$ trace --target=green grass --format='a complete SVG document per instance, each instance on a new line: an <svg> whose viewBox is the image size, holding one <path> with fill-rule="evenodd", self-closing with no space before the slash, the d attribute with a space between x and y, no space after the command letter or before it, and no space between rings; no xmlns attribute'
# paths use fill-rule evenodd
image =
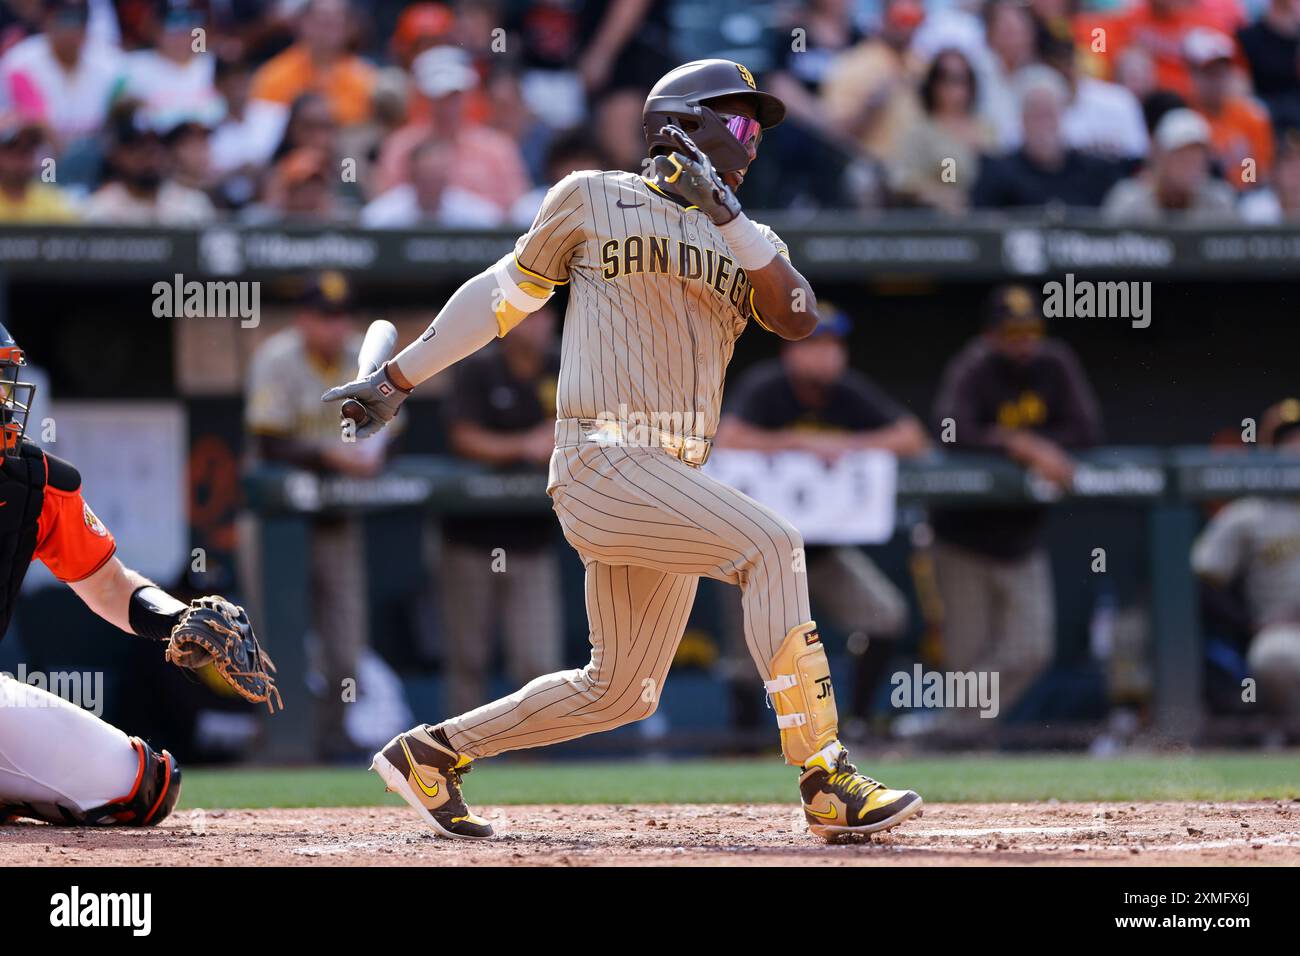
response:
<svg viewBox="0 0 1300 956"><path fill-rule="evenodd" d="M915 788L930 802L1114 801L1290 799L1300 797L1300 753L1279 754L1213 754L1190 756L1143 755L1101 760L1080 756L936 756L875 761L861 768L891 785ZM505 759L477 764L466 785L473 801L482 804L566 803L631 803L792 802L796 797L793 773L778 760L603 761L550 763ZM361 769L191 769L185 769L182 807L232 808L362 806L400 803L394 795L383 793L377 777Z"/></svg>

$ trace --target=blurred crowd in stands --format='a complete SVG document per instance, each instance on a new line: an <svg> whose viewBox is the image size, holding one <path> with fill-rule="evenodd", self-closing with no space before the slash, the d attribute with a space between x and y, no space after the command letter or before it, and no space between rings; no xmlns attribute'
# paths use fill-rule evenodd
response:
<svg viewBox="0 0 1300 956"><path fill-rule="evenodd" d="M808 211L905 207L950 217L974 209L1093 208L1109 220L1152 221L1184 212L1200 221L1278 222L1300 215L1300 1L1292 0L826 0L789 4L690 0L454 0L431 2L320 0L0 0L0 221L195 225L221 217L244 222L360 223L371 227L527 225L548 186L575 168L642 169L641 107L650 85L672 65L704 54L740 58L789 106L789 120L768 135L743 197L750 208Z"/></svg>

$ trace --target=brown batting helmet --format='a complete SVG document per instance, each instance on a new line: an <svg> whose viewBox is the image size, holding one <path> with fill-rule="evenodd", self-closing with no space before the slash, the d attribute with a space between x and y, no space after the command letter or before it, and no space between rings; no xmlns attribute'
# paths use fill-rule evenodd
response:
<svg viewBox="0 0 1300 956"><path fill-rule="evenodd" d="M719 173L743 169L750 162L746 146L732 134L723 118L707 105L709 100L732 95L744 95L754 102L756 117L764 130L779 125L785 115L785 105L779 98L758 89L750 71L741 64L726 59L705 59L686 63L668 72L653 87L643 108L643 123L649 154L654 155L656 150L671 151L676 146L659 132L664 125L673 124L680 126L707 155Z"/></svg>

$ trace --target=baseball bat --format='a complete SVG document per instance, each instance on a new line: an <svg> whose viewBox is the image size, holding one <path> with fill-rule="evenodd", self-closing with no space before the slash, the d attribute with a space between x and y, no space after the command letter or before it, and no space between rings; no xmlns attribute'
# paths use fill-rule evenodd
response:
<svg viewBox="0 0 1300 956"><path fill-rule="evenodd" d="M387 320L377 320L368 327L359 353L357 378L365 378L391 357L397 341L398 333L394 325ZM362 404L354 399L346 399L341 408L341 417L352 421L358 427L364 425L370 418Z"/></svg>

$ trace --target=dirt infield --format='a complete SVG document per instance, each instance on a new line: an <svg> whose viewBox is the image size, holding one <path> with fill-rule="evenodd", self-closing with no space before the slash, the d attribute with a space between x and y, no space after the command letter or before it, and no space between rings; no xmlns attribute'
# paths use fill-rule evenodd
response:
<svg viewBox="0 0 1300 956"><path fill-rule="evenodd" d="M813 865L1113 864L1130 865L1249 864L1300 865L1300 801L1224 804L1172 803L1116 804L942 804L927 806L923 817L867 842L828 846L801 829L796 806L780 805L509 806L484 810L503 834L487 844L437 839L402 808L182 811L154 830L73 830L26 823L0 827L0 865L69 865L181 866L190 865Z"/></svg>

